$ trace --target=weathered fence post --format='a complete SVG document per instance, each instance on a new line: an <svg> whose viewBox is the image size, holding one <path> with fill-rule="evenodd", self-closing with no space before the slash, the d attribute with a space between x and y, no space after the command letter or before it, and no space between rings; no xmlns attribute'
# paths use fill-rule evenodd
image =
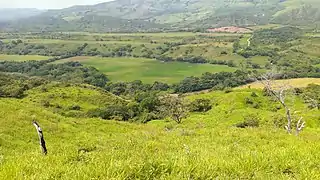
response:
<svg viewBox="0 0 320 180"><path fill-rule="evenodd" d="M42 152L45 156L47 153L46 143L45 142L42 130L39 125L36 121L33 121L33 124L36 128L39 138L40 144L42 151Z"/></svg>

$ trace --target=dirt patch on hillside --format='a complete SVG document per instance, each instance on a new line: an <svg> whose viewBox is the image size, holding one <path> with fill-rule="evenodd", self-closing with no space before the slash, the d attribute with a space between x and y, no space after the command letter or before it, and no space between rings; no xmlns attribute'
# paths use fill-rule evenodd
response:
<svg viewBox="0 0 320 180"><path fill-rule="evenodd" d="M208 32L218 32L233 33L250 33L253 31L251 30L246 28L242 28L233 26L227 26L229 27L225 27L215 28L207 29Z"/></svg>
<svg viewBox="0 0 320 180"><path fill-rule="evenodd" d="M75 57L68 58L69 61L79 61L86 60L89 58L85 56L77 56Z"/></svg>
<svg viewBox="0 0 320 180"><path fill-rule="evenodd" d="M298 78L296 79L292 79L280 80L276 80L273 84L276 86L285 86L283 85L299 88L307 87L310 84L315 84L320 85L320 78ZM263 89L264 87L264 85L262 83L258 82L253 82L253 83L242 86L235 88L236 89L244 89L248 88L257 89Z"/></svg>

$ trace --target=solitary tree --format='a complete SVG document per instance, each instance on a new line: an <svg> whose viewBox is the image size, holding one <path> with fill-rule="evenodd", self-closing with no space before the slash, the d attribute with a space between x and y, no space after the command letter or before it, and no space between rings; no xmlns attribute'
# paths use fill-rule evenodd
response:
<svg viewBox="0 0 320 180"><path fill-rule="evenodd" d="M276 85L274 80L275 74L273 73L268 73L260 77L259 80L264 86L266 93L267 93L272 96L282 105L285 110L286 117L287 121L287 123L285 127L288 133L291 134L294 125L296 130L296 135L298 135L305 126L305 122L301 120L304 118L300 117L300 118L295 125L294 124L292 117L291 110L286 100L287 94L292 88L288 84Z"/></svg>
<svg viewBox="0 0 320 180"><path fill-rule="evenodd" d="M181 120L187 117L187 107L186 103L182 99L177 96L171 95L167 95L169 96L162 97L161 102L162 100L162 109L165 114L165 115L170 117L179 124L183 121Z"/></svg>

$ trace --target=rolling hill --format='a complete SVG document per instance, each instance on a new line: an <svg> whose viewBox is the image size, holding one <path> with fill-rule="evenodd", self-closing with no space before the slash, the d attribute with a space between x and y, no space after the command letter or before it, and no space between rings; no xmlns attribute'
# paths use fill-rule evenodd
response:
<svg viewBox="0 0 320 180"><path fill-rule="evenodd" d="M307 121L307 127L299 137L287 135L283 129L277 126L277 119L281 118L283 109L276 110L278 104L270 98L263 95L261 91L247 89L239 90L229 93L217 92L188 96L192 99L203 98L213 100L211 110L204 113L193 113L180 124L163 120L153 121L146 124L122 122L118 121L108 121L96 118L79 117L75 116L97 106L102 106L120 98L88 87L51 85L32 89L27 92L28 96L22 99L10 98L0 98L0 179L191 179L293 179L319 179L319 120L320 111L316 109L309 110L298 97L295 102L295 107L302 110L298 114L304 116ZM48 154L44 157L40 152L37 133L32 124L32 120L37 120L43 130L48 150ZM235 124L250 120L258 123L259 127L236 128ZM246 99L258 104L257 106L247 103Z"/></svg>
<svg viewBox="0 0 320 180"><path fill-rule="evenodd" d="M0 8L0 22L4 21L15 20L22 18L32 17L33 16L38 15L46 11L44 10L35 9L25 8L20 9L10 8Z"/></svg>
<svg viewBox="0 0 320 180"><path fill-rule="evenodd" d="M1 25L0 29L8 31L79 31L79 30L95 32L122 31L146 31L173 30L189 28L190 29L215 27L235 25L236 26L248 26L268 24L272 23L304 26L320 24L320 3L315 0L235 0L231 1L217 0L160 0L156 1L150 0L116 0L114 1L92 5L75 6L68 8L57 10L50 10L38 15L14 21L10 21Z"/></svg>

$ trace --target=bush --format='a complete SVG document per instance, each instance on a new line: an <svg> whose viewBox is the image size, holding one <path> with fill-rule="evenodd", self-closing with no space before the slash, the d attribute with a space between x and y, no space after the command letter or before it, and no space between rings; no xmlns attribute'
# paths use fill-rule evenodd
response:
<svg viewBox="0 0 320 180"><path fill-rule="evenodd" d="M320 85L311 84L303 90L301 94L306 104L308 104L308 106L310 109L314 109L315 108L320 109Z"/></svg>
<svg viewBox="0 0 320 180"><path fill-rule="evenodd" d="M275 128L284 128L285 126L286 124L287 126L287 121L286 117L279 115L274 116L272 117L273 121L273 126L274 124Z"/></svg>
<svg viewBox="0 0 320 180"><path fill-rule="evenodd" d="M212 109L211 101L208 99L198 99L194 100L194 101L190 103L189 108L191 112L206 112Z"/></svg>
<svg viewBox="0 0 320 180"><path fill-rule="evenodd" d="M225 51L223 51L219 54L224 55L226 55L229 54Z"/></svg>
<svg viewBox="0 0 320 180"><path fill-rule="evenodd" d="M246 119L242 122L235 125L236 127L241 128L255 127L259 127L259 125L260 119L255 115L250 115L244 118Z"/></svg>
<svg viewBox="0 0 320 180"><path fill-rule="evenodd" d="M271 92L265 87L264 86L262 93L263 91L263 96L272 96Z"/></svg>
<svg viewBox="0 0 320 180"><path fill-rule="evenodd" d="M51 105L49 101L47 100L42 100L41 103L42 106L46 108L50 107Z"/></svg>
<svg viewBox="0 0 320 180"><path fill-rule="evenodd" d="M142 123L146 123L150 121L158 119L158 116L154 113L144 113L140 118Z"/></svg>
<svg viewBox="0 0 320 180"><path fill-rule="evenodd" d="M74 110L78 111L82 108L78 105L71 105L73 106L69 107L69 110Z"/></svg>
<svg viewBox="0 0 320 180"><path fill-rule="evenodd" d="M125 121L129 120L130 116L128 109L126 106L118 105L113 105L105 108L100 108L91 110L87 112L87 116L90 117L99 117L103 119L109 120L113 119L118 120Z"/></svg>
<svg viewBox="0 0 320 180"><path fill-rule="evenodd" d="M224 92L227 93L231 93L233 91L232 88L226 88Z"/></svg>
<svg viewBox="0 0 320 180"><path fill-rule="evenodd" d="M303 90L300 88L294 88L293 90L294 94L295 94L299 95L303 93Z"/></svg>
<svg viewBox="0 0 320 180"><path fill-rule="evenodd" d="M235 65L234 61L231 60L227 62L227 66L232 67L236 67L236 63Z"/></svg>
<svg viewBox="0 0 320 180"><path fill-rule="evenodd" d="M255 102L251 99L247 97L245 99L245 104L249 105L253 105L254 103Z"/></svg>

